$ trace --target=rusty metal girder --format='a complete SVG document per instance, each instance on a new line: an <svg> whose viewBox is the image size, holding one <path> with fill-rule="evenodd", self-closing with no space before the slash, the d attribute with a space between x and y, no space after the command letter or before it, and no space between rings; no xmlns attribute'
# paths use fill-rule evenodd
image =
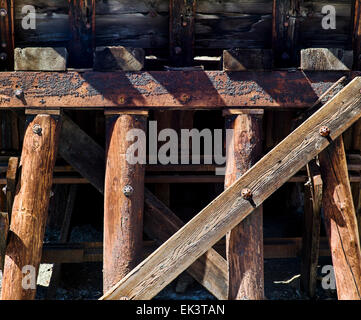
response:
<svg viewBox="0 0 361 320"><path fill-rule="evenodd" d="M360 72L311 72L305 73L300 71L290 72L285 71L265 72L236 72L230 73L219 71L155 71L153 72L68 72L64 73L52 72L0 72L0 108L50 108L55 107L85 109L92 108L126 108L188 109L247 108L271 108L275 109L298 108L309 108L334 83L344 75L349 76L349 81ZM335 91L343 89L341 84Z"/></svg>

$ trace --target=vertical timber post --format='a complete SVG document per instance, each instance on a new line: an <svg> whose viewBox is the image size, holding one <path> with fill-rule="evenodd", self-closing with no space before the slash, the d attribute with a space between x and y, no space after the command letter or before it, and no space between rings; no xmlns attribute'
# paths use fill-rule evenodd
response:
<svg viewBox="0 0 361 320"><path fill-rule="evenodd" d="M323 198L323 202L325 225L331 251L337 289L338 299L343 300L361 300L361 258L360 243L356 217L349 180L346 158L342 137L339 137L325 150L319 155L321 174L324 185Z"/></svg>
<svg viewBox="0 0 361 320"><path fill-rule="evenodd" d="M300 8L300 0L273 0L273 12L272 35L272 43L274 54L274 61L275 67L287 67L296 66L298 57L297 52L298 24L297 17Z"/></svg>
<svg viewBox="0 0 361 320"><path fill-rule="evenodd" d="M0 70L4 70L11 71L14 69L14 0L0 0L0 61Z"/></svg>
<svg viewBox="0 0 361 320"><path fill-rule="evenodd" d="M301 282L301 287L303 291L307 293L309 297L313 298L315 294L317 282L317 267L319 255L320 233L321 219L322 191L323 185L319 168L314 159L307 165L307 169L309 181L305 186L304 201L304 218L302 242Z"/></svg>
<svg viewBox="0 0 361 320"><path fill-rule="evenodd" d="M95 0L69 0L69 18L71 34L71 38L68 49L69 51L69 62L71 66L75 66L79 68L90 68L93 64L93 53L95 45Z"/></svg>
<svg viewBox="0 0 361 320"><path fill-rule="evenodd" d="M20 166L21 172L13 205L9 236L5 259L4 273L2 283L2 300L27 300L35 298L36 290L36 277L41 258L46 222L54 168L61 125L60 113L53 115L40 113L36 115L27 116L27 126L24 139ZM27 271L30 282L24 280ZM25 281L27 286L23 286L23 280Z"/></svg>
<svg viewBox="0 0 361 320"><path fill-rule="evenodd" d="M226 249L229 274L229 300L260 300L264 299L264 267L263 244L263 212L262 206L257 209L229 233L227 235ZM262 153L262 126L263 110L225 110L223 114L226 118L226 129L234 129L231 145L227 145L227 160L225 182L225 189L230 186L244 173L258 161Z"/></svg>
<svg viewBox="0 0 361 320"><path fill-rule="evenodd" d="M129 132L134 129L138 132L144 132L144 139L146 134L147 111L110 111L105 113L106 117L106 164L104 202L104 247L103 270L103 290L106 292L136 266L141 261L142 255L143 231L144 187L145 165L139 162L131 163L127 155L130 146L138 142L138 158L147 146L142 144L147 141L133 141Z"/></svg>

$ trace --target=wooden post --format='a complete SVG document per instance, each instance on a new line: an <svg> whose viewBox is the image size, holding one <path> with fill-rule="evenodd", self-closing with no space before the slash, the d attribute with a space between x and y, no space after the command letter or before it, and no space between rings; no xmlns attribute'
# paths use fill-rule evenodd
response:
<svg viewBox="0 0 361 320"><path fill-rule="evenodd" d="M95 0L69 0L69 20L71 33L71 37L68 48L69 52L69 62L71 66L82 67L91 67L93 64L93 53L95 45Z"/></svg>
<svg viewBox="0 0 361 320"><path fill-rule="evenodd" d="M361 256L359 235L348 174L347 165L343 141L341 137L335 140L328 148L319 155L321 172L324 185L323 201L325 224L331 251L338 296L340 300L361 300Z"/></svg>
<svg viewBox="0 0 361 320"><path fill-rule="evenodd" d="M297 15L299 11L300 1L298 0L273 0L273 14L272 37L272 42L274 53L274 63L276 67L284 67L297 66L297 48L298 26Z"/></svg>
<svg viewBox="0 0 361 320"><path fill-rule="evenodd" d="M136 141L127 141L127 135L130 130L137 129L146 132L146 126L147 112L137 111L129 111L119 112L115 114L106 113L107 118L106 121L106 164L104 202L104 256L103 267L104 293L108 290L120 280L140 262L142 257L144 190L144 185L145 165L140 163L130 164L126 157L127 150Z"/></svg>
<svg viewBox="0 0 361 320"><path fill-rule="evenodd" d="M321 217L322 195L322 186L323 186L320 172L315 160L313 160L307 165L307 169L309 180L305 187L304 202L304 227L302 240L302 253L301 276L301 287L303 291L307 293L309 297L313 298L315 296L317 277L317 267L319 254L320 234Z"/></svg>
<svg viewBox="0 0 361 320"><path fill-rule="evenodd" d="M4 266L4 262L6 246L7 239L9 227L9 222L8 213L4 212L0 212L0 270L2 271Z"/></svg>
<svg viewBox="0 0 361 320"><path fill-rule="evenodd" d="M0 23L1 27L0 38L0 70L5 70L9 71L13 70L14 66L14 0L0 0Z"/></svg>
<svg viewBox="0 0 361 320"><path fill-rule="evenodd" d="M361 56L360 58L361 50L361 0L353 0L353 4L352 8L353 18L352 20L353 24L353 32L352 36L353 42L354 60L353 69L355 70L359 70L360 68Z"/></svg>
<svg viewBox="0 0 361 320"><path fill-rule="evenodd" d="M42 247L53 175L53 170L55 163L57 151L58 139L60 131L61 121L59 115L54 116L47 114L39 114L35 116L28 116L28 124L24 139L21 161L21 172L14 201L12 213L9 241L6 251L5 264L2 285L2 300L34 299L36 291L36 289L24 289L22 283L24 276L22 272L25 266L30 266L35 268L35 274L37 274L41 259Z"/></svg>
<svg viewBox="0 0 361 320"><path fill-rule="evenodd" d="M7 184L6 187L7 209L8 214L10 220L16 189L18 175L19 159L20 158L14 157L10 157L9 159L7 172L6 175Z"/></svg>
<svg viewBox="0 0 361 320"><path fill-rule="evenodd" d="M227 241L226 245L229 277L229 300L259 300L264 299L264 270L263 247L263 213L262 206L260 206L240 224L227 234ZM234 130L233 137L227 151L227 161L225 181L225 188L231 186L235 181L258 161L262 153L262 124L263 110L228 110L223 113L226 117L226 128Z"/></svg>

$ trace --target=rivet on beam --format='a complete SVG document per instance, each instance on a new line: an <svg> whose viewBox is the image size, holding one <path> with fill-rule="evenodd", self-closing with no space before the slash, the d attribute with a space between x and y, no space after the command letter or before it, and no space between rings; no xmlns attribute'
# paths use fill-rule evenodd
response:
<svg viewBox="0 0 361 320"><path fill-rule="evenodd" d="M134 192L134 190L132 186L128 185L127 185L123 188L123 192L126 197L130 197Z"/></svg>
<svg viewBox="0 0 361 320"><path fill-rule="evenodd" d="M39 124L35 124L32 129L34 134L41 135L42 131L42 129L40 125Z"/></svg>
<svg viewBox="0 0 361 320"><path fill-rule="evenodd" d="M251 200L253 196L252 191L250 189L246 188L242 190L241 193L243 199L247 200Z"/></svg>
<svg viewBox="0 0 361 320"><path fill-rule="evenodd" d="M322 126L319 131L320 135L324 137L328 137L330 135L330 131L329 127L325 126Z"/></svg>

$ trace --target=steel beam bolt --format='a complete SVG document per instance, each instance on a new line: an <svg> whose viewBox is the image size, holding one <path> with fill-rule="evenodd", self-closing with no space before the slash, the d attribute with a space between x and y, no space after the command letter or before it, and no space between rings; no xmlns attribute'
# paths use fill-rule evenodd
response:
<svg viewBox="0 0 361 320"><path fill-rule="evenodd" d="M251 200L253 196L252 191L250 189L246 188L242 190L241 193L243 199L246 200Z"/></svg>
<svg viewBox="0 0 361 320"><path fill-rule="evenodd" d="M7 16L7 10L3 8L1 8L0 11L0 16L3 17Z"/></svg>
<svg viewBox="0 0 361 320"><path fill-rule="evenodd" d="M319 131L320 135L324 137L328 137L330 135L330 131L329 127L325 126L322 126Z"/></svg>
<svg viewBox="0 0 361 320"><path fill-rule="evenodd" d="M41 135L42 131L42 129L40 125L39 124L35 124L32 129L34 134Z"/></svg>

